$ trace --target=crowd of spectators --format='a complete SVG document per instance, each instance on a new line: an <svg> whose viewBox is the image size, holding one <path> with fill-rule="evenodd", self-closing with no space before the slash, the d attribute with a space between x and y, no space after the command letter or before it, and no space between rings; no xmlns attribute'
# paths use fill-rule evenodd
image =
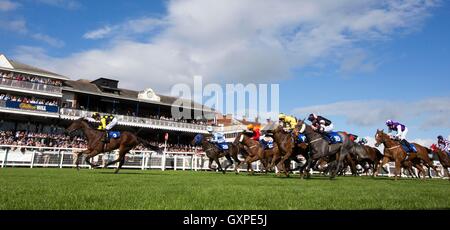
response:
<svg viewBox="0 0 450 230"><path fill-rule="evenodd" d="M43 84L61 87L62 85L62 81L60 80L53 79L49 78L41 77L25 74L10 72L9 73L5 71L0 71L0 75L1 81L13 80L18 81L30 82L32 83Z"/></svg>
<svg viewBox="0 0 450 230"><path fill-rule="evenodd" d="M32 104L45 105L52 106L56 106L58 105L58 101L57 100L45 99L33 97L17 96L12 95L8 94L0 94L0 100L7 101L11 101L25 103Z"/></svg>
<svg viewBox="0 0 450 230"><path fill-rule="evenodd" d="M0 145L13 145L22 146L45 147L72 148L79 148L83 149L87 147L87 142L84 137L78 136L72 136L61 134L54 134L38 133L23 131L0 131ZM194 146L179 144L167 144L167 152L194 152L195 150ZM156 142L152 142L150 143L163 149L164 149L164 143ZM148 150L143 145L139 145L134 149L143 151Z"/></svg>

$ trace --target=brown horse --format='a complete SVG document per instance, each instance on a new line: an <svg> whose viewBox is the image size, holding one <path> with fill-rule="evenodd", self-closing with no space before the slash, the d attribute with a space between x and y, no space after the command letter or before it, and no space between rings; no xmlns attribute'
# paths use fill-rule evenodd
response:
<svg viewBox="0 0 450 230"><path fill-rule="evenodd" d="M392 140L390 136L386 134L383 130L377 130L375 137L376 142L375 146L380 146L378 145L384 144L384 154L382 162L379 166L377 170L375 175L377 175L380 168L386 164L391 161L395 161L395 171L394 176L396 181L399 174L400 176L400 170L402 166L408 169L413 176L412 166L416 167L423 175L426 175L421 165L420 157L418 159L418 154L414 153L410 153L408 160L405 160L407 153L403 149L401 145L398 141Z"/></svg>
<svg viewBox="0 0 450 230"><path fill-rule="evenodd" d="M436 144L433 144L431 147L432 152L436 154L437 155L439 160L441 164L444 169L444 173L449 179L450 180L449 170L450 166L450 158L448 154L436 146Z"/></svg>
<svg viewBox="0 0 450 230"><path fill-rule="evenodd" d="M143 145L152 150L156 151L161 152L160 148L156 146L151 145L146 141L138 137L134 134L127 131L121 132L120 138L112 139L106 145L102 140L104 133L103 131L96 130L91 127L83 118L79 118L73 122L67 129L66 131L70 134L77 130L81 130L86 137L88 142L88 146L86 150L77 153L76 167L79 169L79 160L81 155L86 155L85 161L90 165L95 168L101 166L96 164L92 164L90 161L91 158L101 153L109 152L114 150L119 149L119 155L117 159L106 164L104 168L108 167L108 166L119 162L119 166L116 168L115 173L118 173L125 161L125 155L136 146L142 143Z"/></svg>
<svg viewBox="0 0 450 230"><path fill-rule="evenodd" d="M288 178L289 176L289 171L286 166L290 163L291 157L293 157L293 151L296 146L295 145L295 141L291 133L285 131L281 125L274 130L273 131L273 137L274 141L278 146L279 151L277 153L272 159L272 161L270 165L269 164L269 168L271 168L276 164L277 164L277 168L281 169L282 173L283 171Z"/></svg>
<svg viewBox="0 0 450 230"><path fill-rule="evenodd" d="M236 145L241 144L246 147L245 148L248 154L244 162L247 164L247 170L252 172L250 173L253 174L254 172L253 168L251 167L251 163L256 162L254 161L260 160L263 165L265 169L266 172L268 168L265 159L265 152L260 143L257 141L250 138L249 134L248 134L244 132L240 132L236 137L233 143ZM238 167L243 163L241 163L236 167Z"/></svg>
<svg viewBox="0 0 450 230"><path fill-rule="evenodd" d="M210 135L197 134L191 142L191 145L197 146L200 145L205 153L209 160L209 164L208 167L213 170L216 170L212 166L212 162L216 162L218 170L225 174L228 167L233 166L233 158L236 164L235 166L235 171L237 174L238 166L241 162L238 158L238 154L242 151L239 145L231 144L233 143L228 143L228 150L220 150L217 145L209 141ZM222 169L219 159L225 156L228 162L224 169Z"/></svg>

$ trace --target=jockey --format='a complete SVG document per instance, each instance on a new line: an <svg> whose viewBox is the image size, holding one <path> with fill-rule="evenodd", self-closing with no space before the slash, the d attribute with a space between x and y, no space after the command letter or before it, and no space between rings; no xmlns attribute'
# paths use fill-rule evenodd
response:
<svg viewBox="0 0 450 230"><path fill-rule="evenodd" d="M212 136L211 143L216 143L220 148L222 150L221 146L219 145L226 142L225 138L223 133L219 132L213 132L213 130L212 126L208 126L207 128L208 134L209 132Z"/></svg>
<svg viewBox="0 0 450 230"><path fill-rule="evenodd" d="M366 145L368 142L369 141L365 138L363 137L359 137L356 139L357 143L358 143L362 145Z"/></svg>
<svg viewBox="0 0 450 230"><path fill-rule="evenodd" d="M282 122L284 128L285 128L289 131L293 130L297 124L297 120L296 118L292 116L288 116L282 113L280 113L279 116L279 121Z"/></svg>
<svg viewBox="0 0 450 230"><path fill-rule="evenodd" d="M250 123L247 127L248 131L252 133L252 139L258 141L260 140L261 133L259 127L255 127L251 124Z"/></svg>
<svg viewBox="0 0 450 230"><path fill-rule="evenodd" d="M393 138L392 131L396 131L397 133L395 136L395 138L400 140L400 143L404 145L409 148L410 148L411 144L406 140L406 136L408 132L408 128L404 125L396 121L390 120L388 120L387 119L386 124L388 127L388 135L392 136Z"/></svg>
<svg viewBox="0 0 450 230"><path fill-rule="evenodd" d="M450 153L450 141L445 139L442 135L440 135L436 138L438 138L438 146L441 150L445 152Z"/></svg>
<svg viewBox="0 0 450 230"><path fill-rule="evenodd" d="M328 119L313 113L309 115L308 119L312 124L312 128L320 133L329 133L333 131L334 126L332 122Z"/></svg>
<svg viewBox="0 0 450 230"><path fill-rule="evenodd" d="M118 122L117 118L112 115L107 115L101 116L98 112L94 112L91 117L96 121L99 121L100 123L100 124L97 128L97 130L105 131L103 142L107 143L109 142L108 135L108 131L110 131Z"/></svg>

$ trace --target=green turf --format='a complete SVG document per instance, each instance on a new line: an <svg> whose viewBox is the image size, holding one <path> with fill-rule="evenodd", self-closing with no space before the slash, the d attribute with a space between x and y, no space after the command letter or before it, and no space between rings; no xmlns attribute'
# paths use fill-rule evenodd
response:
<svg viewBox="0 0 450 230"><path fill-rule="evenodd" d="M243 173L239 175L232 173L224 175L212 172L141 170L122 170L119 175L112 174L112 170L82 170L78 172L74 169L51 169L5 168L0 170L0 209L148 209L152 210L171 209L201 210L206 209L262 209L266 210L339 209L450 209L450 181L439 179L421 181L409 179L394 181L390 178L350 177L340 177L332 181L325 177L314 176L308 180L301 180L295 175L290 178L279 178L272 174L250 176Z"/></svg>

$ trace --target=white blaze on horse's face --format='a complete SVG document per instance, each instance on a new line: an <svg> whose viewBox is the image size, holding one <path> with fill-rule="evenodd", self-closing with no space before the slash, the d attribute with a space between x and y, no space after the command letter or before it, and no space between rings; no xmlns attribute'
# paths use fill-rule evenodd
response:
<svg viewBox="0 0 450 230"><path fill-rule="evenodd" d="M302 133L304 132L306 128L306 123L305 125L303 122L302 127L299 132Z"/></svg>
<svg viewBox="0 0 450 230"><path fill-rule="evenodd" d="M239 141L240 142L242 142L244 138L244 135L242 133L240 138Z"/></svg>

